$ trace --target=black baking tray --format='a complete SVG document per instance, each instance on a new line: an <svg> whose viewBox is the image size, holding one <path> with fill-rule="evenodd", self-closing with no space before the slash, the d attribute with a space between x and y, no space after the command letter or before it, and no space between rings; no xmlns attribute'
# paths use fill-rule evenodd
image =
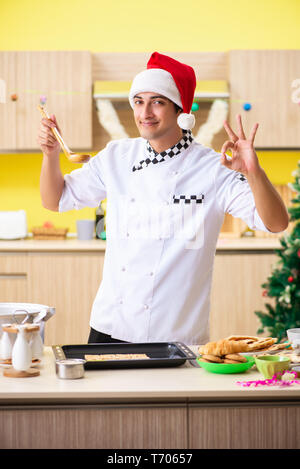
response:
<svg viewBox="0 0 300 469"><path fill-rule="evenodd" d="M85 369L100 369L123 368L141 368L164 367L174 367L182 365L188 360L195 360L196 356L186 345L180 342L158 342L154 343L113 343L66 345L53 345L52 349L56 360L60 359L79 358L84 359L85 354L133 354L142 353L147 355L149 359L128 359L120 360L120 359L85 363Z"/></svg>

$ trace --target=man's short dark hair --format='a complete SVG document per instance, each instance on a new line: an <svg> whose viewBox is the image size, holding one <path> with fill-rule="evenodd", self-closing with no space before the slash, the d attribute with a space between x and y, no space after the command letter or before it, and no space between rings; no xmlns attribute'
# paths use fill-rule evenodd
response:
<svg viewBox="0 0 300 469"><path fill-rule="evenodd" d="M182 108L175 103L174 104L175 108L175 112L178 113L180 111L182 111Z"/></svg>

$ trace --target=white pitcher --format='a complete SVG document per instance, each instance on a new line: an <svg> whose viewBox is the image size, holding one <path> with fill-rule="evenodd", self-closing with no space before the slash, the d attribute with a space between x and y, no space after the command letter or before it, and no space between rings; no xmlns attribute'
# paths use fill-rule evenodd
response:
<svg viewBox="0 0 300 469"><path fill-rule="evenodd" d="M21 371L25 371L29 369L32 362L32 354L30 346L28 342L27 337L26 326L22 325L17 326L19 331L17 335L17 338L14 345L12 353L12 364L14 369Z"/></svg>
<svg viewBox="0 0 300 469"><path fill-rule="evenodd" d="M12 358L13 342L9 333L5 331L3 331L1 341L0 354L0 358L3 360L7 360ZM6 324L2 326L2 327L6 326Z"/></svg>
<svg viewBox="0 0 300 469"><path fill-rule="evenodd" d="M38 331L36 331L32 332L32 337L30 341L30 345L32 354L32 359L41 359L43 354L43 342L40 333L39 329Z"/></svg>

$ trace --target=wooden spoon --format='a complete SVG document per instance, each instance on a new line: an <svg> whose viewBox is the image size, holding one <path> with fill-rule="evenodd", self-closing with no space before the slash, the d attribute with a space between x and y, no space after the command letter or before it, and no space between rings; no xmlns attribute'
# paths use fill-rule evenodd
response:
<svg viewBox="0 0 300 469"><path fill-rule="evenodd" d="M75 163L84 163L90 160L91 156L87 154L77 154L71 151L70 150L64 141L57 128L56 127L52 127L51 129L54 135L60 144L63 151L67 158L71 161ZM40 111L43 117L44 117L51 120L51 119L45 108L39 105L38 108Z"/></svg>

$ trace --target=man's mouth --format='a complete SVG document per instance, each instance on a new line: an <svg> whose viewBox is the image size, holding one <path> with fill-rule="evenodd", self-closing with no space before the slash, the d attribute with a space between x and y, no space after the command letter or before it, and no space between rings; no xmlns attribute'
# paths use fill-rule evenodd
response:
<svg viewBox="0 0 300 469"><path fill-rule="evenodd" d="M150 127L158 124L158 122L141 122L141 125L146 127Z"/></svg>

